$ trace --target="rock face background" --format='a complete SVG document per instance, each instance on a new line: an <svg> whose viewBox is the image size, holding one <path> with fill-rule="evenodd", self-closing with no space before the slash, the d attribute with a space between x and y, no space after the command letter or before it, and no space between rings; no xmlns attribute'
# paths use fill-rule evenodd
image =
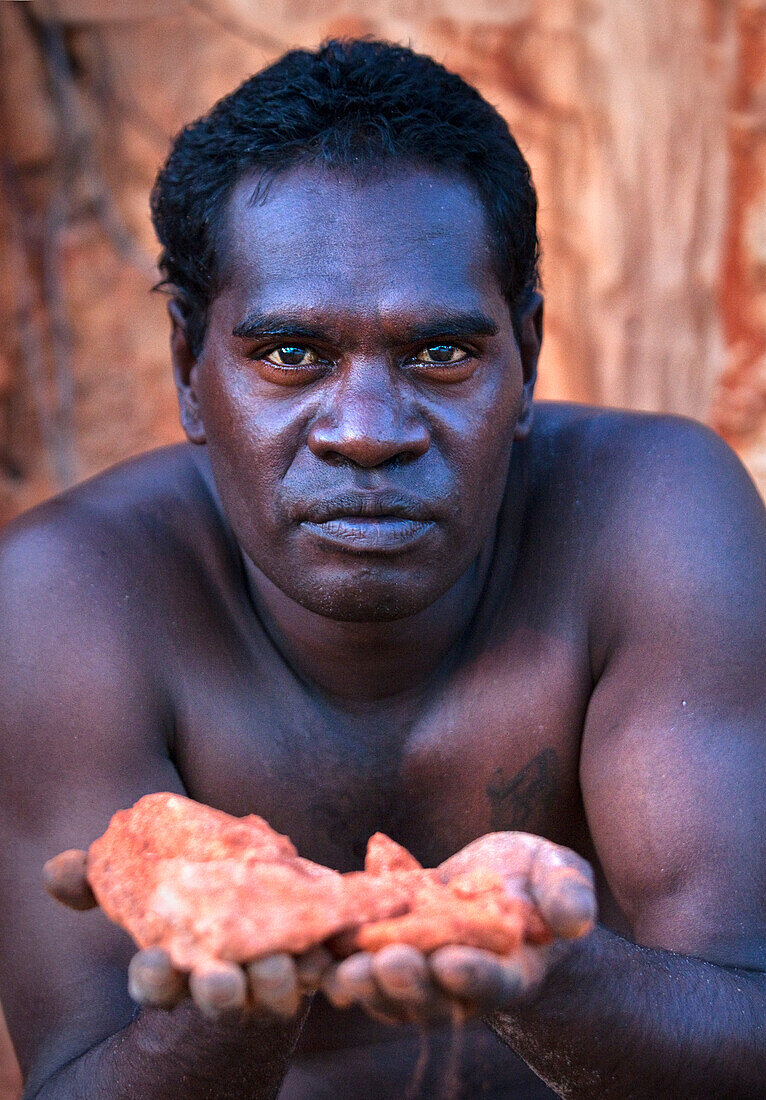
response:
<svg viewBox="0 0 766 1100"><path fill-rule="evenodd" d="M687 414L713 424L739 451L763 489L766 485L766 3L762 0L532 0L348 0L317 5L301 0L36 0L0 4L0 158L0 524L56 489L131 454L181 437L170 383L164 301L151 293L156 247L148 217L147 193L173 133L245 77L290 46L313 44L330 34L373 34L411 43L461 72L504 112L532 165L540 197L547 324L539 395Z"/></svg>
<svg viewBox="0 0 766 1100"><path fill-rule="evenodd" d="M155 249L146 196L173 133L241 80L291 46L315 44L325 36L371 34L410 43L462 73L502 110L531 163L540 198L547 327L539 391L542 396L688 414L711 424L734 445L766 492L766 2L759 0L419 0L327 0L322 6L301 0L35 0L0 4L0 525L52 492L133 453L180 438L169 369L164 301L152 293Z"/></svg>

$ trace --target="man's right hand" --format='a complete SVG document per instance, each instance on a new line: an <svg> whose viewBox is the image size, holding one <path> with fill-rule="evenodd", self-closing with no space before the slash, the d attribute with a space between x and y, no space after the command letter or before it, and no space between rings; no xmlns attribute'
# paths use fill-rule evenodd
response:
<svg viewBox="0 0 766 1100"><path fill-rule="evenodd" d="M225 1020L241 1015L261 1017L267 1021L297 1017L304 996L317 990L334 960L327 948L319 946L299 956L281 953L265 956L243 966L223 960L213 960L187 974L173 967L169 953L160 946L141 949L133 956L128 969L128 989L133 1000L145 1006L171 1008L189 995L202 1014L212 1020ZM47 891L57 900L76 910L86 910L99 906L86 875L87 852L71 848L50 860L44 865L44 880Z"/></svg>

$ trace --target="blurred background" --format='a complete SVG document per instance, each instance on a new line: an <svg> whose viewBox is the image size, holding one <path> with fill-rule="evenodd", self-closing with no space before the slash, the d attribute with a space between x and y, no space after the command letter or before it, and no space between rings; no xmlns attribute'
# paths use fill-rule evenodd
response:
<svg viewBox="0 0 766 1100"><path fill-rule="evenodd" d="M0 524L56 490L134 453L180 438L169 367L164 299L151 293L157 250L148 216L148 192L173 134L247 76L291 46L316 44L329 35L374 35L411 44L460 72L503 112L531 164L539 194L547 325L539 388L540 396L686 414L711 424L734 446L766 492L766 1L758 0L330 0L139 0L12 0L0 4Z"/></svg>
<svg viewBox="0 0 766 1100"><path fill-rule="evenodd" d="M156 246L148 215L148 193L174 133L246 77L293 45L316 45L326 36L373 35L410 44L460 72L503 112L532 167L539 195L547 326L539 388L540 396L691 415L713 426L736 449L766 494L766 0L346 0L87 0L11 0L0 4L0 525L46 496L131 454L181 438L168 359L168 330L163 297L154 294ZM12 1065L6 1057L9 1084L1 1100L16 1094Z"/></svg>

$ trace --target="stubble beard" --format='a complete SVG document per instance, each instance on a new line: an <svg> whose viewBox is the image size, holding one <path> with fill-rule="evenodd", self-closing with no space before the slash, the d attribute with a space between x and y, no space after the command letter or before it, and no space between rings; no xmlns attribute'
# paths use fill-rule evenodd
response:
<svg viewBox="0 0 766 1100"><path fill-rule="evenodd" d="M381 623L397 621L423 611L438 598L439 593L432 594L421 589L414 591L391 591L389 586L370 585L361 579L338 586L320 586L309 591L290 591L286 593L307 610L336 621L354 623Z"/></svg>

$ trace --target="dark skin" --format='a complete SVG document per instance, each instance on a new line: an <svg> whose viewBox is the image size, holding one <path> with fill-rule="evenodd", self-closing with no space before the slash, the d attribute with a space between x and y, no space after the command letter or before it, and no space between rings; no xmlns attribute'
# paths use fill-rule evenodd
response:
<svg viewBox="0 0 766 1100"><path fill-rule="evenodd" d="M256 812L293 839L302 855L342 870L359 868L368 835L381 828L431 866L493 830L492 852L544 908L554 842L593 865L602 923L586 939L527 954L517 965L455 947L431 961L416 955L358 956L324 976L329 993L390 1017L427 1019L458 1003L482 1014L506 1045L491 1046L476 1023L466 1039L466 1057L480 1050L495 1095L538 1094L507 1052L514 1049L563 1097L756 1097L766 1082L762 1021L766 1003L766 768L763 742L764 517L758 496L729 450L701 427L682 421L551 405L531 407L542 319L538 300L514 328L499 286L481 204L461 180L405 169L364 184L303 169L277 177L263 204L248 204L253 182L240 183L229 209L222 276L200 356L190 353L180 312L172 306L174 363L187 444L131 462L47 504L9 529L0 552L3 882L2 996L31 1097L263 1097L276 1095L300 1028L301 1017L210 1021L187 998L173 1010L135 1009L125 990L131 944L97 912L73 914L45 896L40 879L42 863L64 848L87 847L116 811L152 790L175 790L236 815ZM336 1012L316 997L282 1095L403 1095L409 1032L377 1048L379 1026L355 1011Z"/></svg>

